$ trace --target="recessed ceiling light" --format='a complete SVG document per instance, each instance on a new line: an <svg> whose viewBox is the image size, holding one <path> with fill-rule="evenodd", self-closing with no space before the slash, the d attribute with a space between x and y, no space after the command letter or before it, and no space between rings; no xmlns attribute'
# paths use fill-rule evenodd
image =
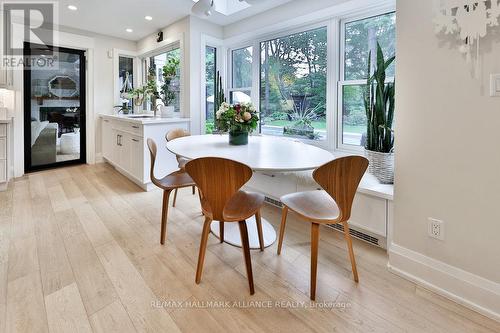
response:
<svg viewBox="0 0 500 333"><path fill-rule="evenodd" d="M133 32L133 29L129 28L128 29L127 27L126 32L131 33Z"/></svg>
<svg viewBox="0 0 500 333"><path fill-rule="evenodd" d="M69 10L76 11L78 8L76 6L72 5L68 5L67 7Z"/></svg>
<svg viewBox="0 0 500 333"><path fill-rule="evenodd" d="M149 21L151 21L153 19L152 16L148 16L150 15L146 16L145 15L145 19Z"/></svg>

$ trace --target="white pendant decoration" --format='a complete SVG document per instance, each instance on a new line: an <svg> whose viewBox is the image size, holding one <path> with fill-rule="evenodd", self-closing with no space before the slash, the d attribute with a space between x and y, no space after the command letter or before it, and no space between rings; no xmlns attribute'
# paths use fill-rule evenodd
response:
<svg viewBox="0 0 500 333"><path fill-rule="evenodd" d="M442 0L434 21L436 25L436 33L453 34L457 34L457 36L462 42L458 50L466 56L467 62L471 62L473 57L473 47L475 47L476 54L475 59L479 62L479 40L487 35L488 27L498 26L500 23L500 0Z"/></svg>

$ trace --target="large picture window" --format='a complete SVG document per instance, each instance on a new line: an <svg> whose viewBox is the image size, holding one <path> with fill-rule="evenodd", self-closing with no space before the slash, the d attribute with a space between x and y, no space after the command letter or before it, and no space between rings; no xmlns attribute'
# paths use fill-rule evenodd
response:
<svg viewBox="0 0 500 333"><path fill-rule="evenodd" d="M288 136L314 140L324 140L328 137L326 132L327 54L327 27L316 29L261 42L260 99L261 130L263 134Z"/></svg>
<svg viewBox="0 0 500 333"><path fill-rule="evenodd" d="M352 21L343 22L342 27L343 31L341 43L343 51L341 55L341 77L339 93L339 110L340 114L339 125L341 144L358 146L363 145L366 131L366 118L363 97L363 92L368 76L368 57L371 50L372 56L372 70L375 63L377 42L381 45L386 58L395 54L395 13L389 13L373 17ZM393 78L395 66L393 63L387 70L387 77Z"/></svg>

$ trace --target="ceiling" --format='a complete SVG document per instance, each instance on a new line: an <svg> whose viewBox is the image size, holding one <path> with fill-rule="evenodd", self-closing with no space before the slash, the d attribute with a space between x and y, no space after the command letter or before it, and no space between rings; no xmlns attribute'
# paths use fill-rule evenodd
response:
<svg viewBox="0 0 500 333"><path fill-rule="evenodd" d="M160 29L186 16L191 14L191 8L195 2L191 0L59 0L59 25L68 27L136 41L156 32ZM218 13L211 15L207 20L220 25L227 25L249 17L293 0L264 0L246 9L228 16ZM79 9L75 11L67 9L68 5L75 5ZM146 21L145 16L152 16L152 21ZM126 32L127 28L132 29L134 32Z"/></svg>

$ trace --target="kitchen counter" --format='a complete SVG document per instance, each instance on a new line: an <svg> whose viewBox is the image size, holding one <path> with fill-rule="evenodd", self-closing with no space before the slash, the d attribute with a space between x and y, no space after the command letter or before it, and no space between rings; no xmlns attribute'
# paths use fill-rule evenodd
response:
<svg viewBox="0 0 500 333"><path fill-rule="evenodd" d="M142 114L122 115L118 115L100 114L100 117L105 118L103 119L119 120L137 124L147 125L150 124L160 124L181 123L190 122L190 118L183 118L177 117L169 118L153 117L152 114Z"/></svg>
<svg viewBox="0 0 500 333"><path fill-rule="evenodd" d="M157 164L155 167L155 173L159 175L166 175L178 169L178 163L174 154L167 151L165 147L166 142L165 136L169 131L177 129L190 130L190 118L182 118L140 117L142 115L114 115L100 114L101 124L102 152L103 159L115 167L121 173L140 186L145 190L151 190L155 186L151 183L150 176L150 154L147 145L147 140L152 139L156 142L158 147Z"/></svg>

